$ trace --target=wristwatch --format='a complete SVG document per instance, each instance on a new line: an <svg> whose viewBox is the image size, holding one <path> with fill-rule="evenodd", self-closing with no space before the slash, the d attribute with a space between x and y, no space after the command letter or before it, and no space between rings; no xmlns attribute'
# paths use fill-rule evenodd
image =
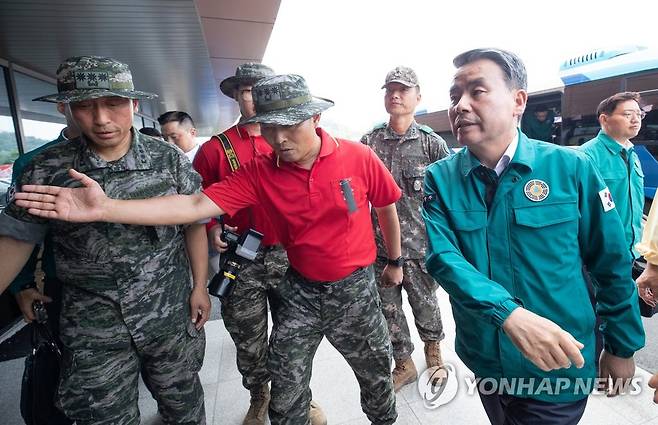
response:
<svg viewBox="0 0 658 425"><path fill-rule="evenodd" d="M397 257L399 258L393 259L388 258L387 260L387 264L392 266L399 267L403 267L405 259L401 256Z"/></svg>

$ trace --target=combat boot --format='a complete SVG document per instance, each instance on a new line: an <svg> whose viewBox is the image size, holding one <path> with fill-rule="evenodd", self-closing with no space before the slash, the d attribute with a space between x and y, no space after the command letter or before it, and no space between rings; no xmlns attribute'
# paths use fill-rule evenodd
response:
<svg viewBox="0 0 658 425"><path fill-rule="evenodd" d="M415 382L417 380L418 376L417 370L413 361L410 356L403 360L396 360L396 364L394 369L392 372L394 391L397 392L404 386L411 383Z"/></svg>
<svg viewBox="0 0 658 425"><path fill-rule="evenodd" d="M311 400L310 404L309 417L311 425L327 425L327 418L318 403L313 400Z"/></svg>
<svg viewBox="0 0 658 425"><path fill-rule="evenodd" d="M249 410L243 421L243 425L264 425L266 421L270 399L270 393L268 385L266 384L250 390L251 397Z"/></svg>
<svg viewBox="0 0 658 425"><path fill-rule="evenodd" d="M440 341L426 341L425 344L424 350L427 368L438 367L442 366L443 364L439 342Z"/></svg>

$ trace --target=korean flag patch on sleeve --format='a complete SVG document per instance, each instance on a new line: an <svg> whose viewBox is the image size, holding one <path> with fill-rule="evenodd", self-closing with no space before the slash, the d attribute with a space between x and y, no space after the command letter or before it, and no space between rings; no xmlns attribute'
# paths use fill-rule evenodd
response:
<svg viewBox="0 0 658 425"><path fill-rule="evenodd" d="M604 189L598 192L604 211L605 212L609 211L615 208L615 204L612 198L612 196L607 186Z"/></svg>

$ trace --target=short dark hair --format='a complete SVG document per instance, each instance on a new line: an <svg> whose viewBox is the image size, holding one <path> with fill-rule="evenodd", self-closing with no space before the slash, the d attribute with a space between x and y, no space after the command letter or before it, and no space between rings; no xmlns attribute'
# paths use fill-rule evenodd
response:
<svg viewBox="0 0 658 425"><path fill-rule="evenodd" d="M157 129L153 127L144 127L140 129L139 128L139 132L146 135L153 137L162 139L162 135L160 131Z"/></svg>
<svg viewBox="0 0 658 425"><path fill-rule="evenodd" d="M459 68L465 65L481 59L487 59L492 61L498 65L502 70L509 88L527 90L527 73L524 65L521 59L515 54L505 50L494 48L478 48L460 54L453 59L453 63L455 67Z"/></svg>
<svg viewBox="0 0 658 425"><path fill-rule="evenodd" d="M624 102L630 100L635 100L641 108L641 98L639 93L635 92L621 92L613 95L601 101L597 108L596 114L598 118L602 114L609 115L613 113L619 103Z"/></svg>
<svg viewBox="0 0 658 425"><path fill-rule="evenodd" d="M182 125L186 125L190 127L196 127L190 115L185 112L181 111L168 111L159 116L157 120L161 126L167 123L172 122L177 122Z"/></svg>

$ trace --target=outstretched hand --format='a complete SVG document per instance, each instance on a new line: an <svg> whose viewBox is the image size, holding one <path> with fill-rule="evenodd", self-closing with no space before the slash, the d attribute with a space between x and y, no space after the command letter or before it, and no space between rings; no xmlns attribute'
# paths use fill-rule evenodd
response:
<svg viewBox="0 0 658 425"><path fill-rule="evenodd" d="M98 183L86 175L70 168L69 175L83 185L79 188L70 188L41 185L23 185L20 192L15 195L16 203L19 207L26 208L30 214L45 218L76 222L84 222L103 221L103 209L108 199Z"/></svg>

